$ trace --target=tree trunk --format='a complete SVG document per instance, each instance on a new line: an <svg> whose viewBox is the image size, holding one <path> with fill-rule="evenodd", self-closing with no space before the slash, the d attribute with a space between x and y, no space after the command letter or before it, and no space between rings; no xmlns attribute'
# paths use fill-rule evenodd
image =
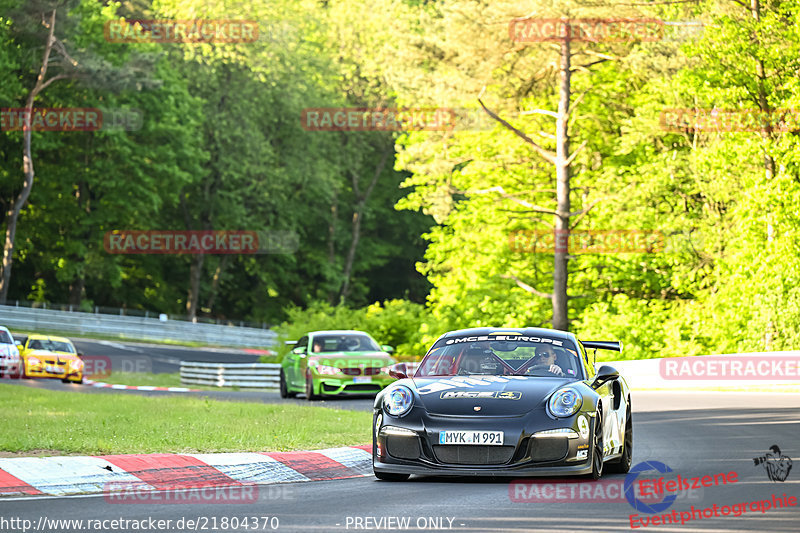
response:
<svg viewBox="0 0 800 533"><path fill-rule="evenodd" d="M570 228L570 143L568 126L571 91L571 50L569 38L567 37L561 42L559 102L556 123L556 175L557 213L555 217L555 241L552 308L552 325L554 329L568 331L569 326L568 311L568 248ZM571 34L567 30L566 35Z"/></svg>
<svg viewBox="0 0 800 533"><path fill-rule="evenodd" d="M336 262L335 249L335 240L336 228L338 217L338 191L334 190L333 197L330 209L330 217L328 225L328 262L332 270ZM332 305L336 305L337 301L337 292L334 285L332 285L329 291L328 301Z"/></svg>
<svg viewBox="0 0 800 533"><path fill-rule="evenodd" d="M12 270L16 231L19 214L29 198L32 188L35 174L33 164L31 145L32 133L30 119L36 96L48 85L60 77L56 77L44 82L54 38L56 10L55 9L50 13L49 32L38 77L35 86L31 91L26 102L25 109L26 124L23 128L23 167L24 179L23 188L7 213L7 224L5 236L2 265L2 276L0 276L0 304L5 304L7 299Z"/></svg>
<svg viewBox="0 0 800 533"><path fill-rule="evenodd" d="M380 161L376 167L371 181L362 195L358 184L359 178L357 172L351 172L354 195L356 195L356 206L354 210L352 222L352 237L343 272L343 281L339 296L339 303L344 304L349 294L351 287L351 279L355 256L360 237L361 223L366 204L377 181L385 166L389 155L393 150L393 145L391 145L384 150Z"/></svg>
<svg viewBox="0 0 800 533"><path fill-rule="evenodd" d="M208 309L210 314L213 307L218 291L219 283L222 273L225 269L230 256L228 255L224 255L218 264L213 277L212 282L211 290L207 304L206 308Z"/></svg>
<svg viewBox="0 0 800 533"><path fill-rule="evenodd" d="M69 287L70 295L68 304L79 308L82 300L83 291L85 286L85 276L82 272L81 274L75 277Z"/></svg>
<svg viewBox="0 0 800 533"><path fill-rule="evenodd" d="M187 298L186 308L188 321L196 321L199 297L200 284L205 256L204 254L193 254L190 269L190 286Z"/></svg>

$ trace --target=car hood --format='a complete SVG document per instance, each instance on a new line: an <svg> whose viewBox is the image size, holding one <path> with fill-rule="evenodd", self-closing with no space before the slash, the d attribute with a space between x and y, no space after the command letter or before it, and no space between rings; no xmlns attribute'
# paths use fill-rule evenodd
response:
<svg viewBox="0 0 800 533"><path fill-rule="evenodd" d="M571 383L579 383L574 380L550 377L508 376L457 376L446 378L412 378L417 390L418 396L428 413L436 415L510 416L522 415L536 409L542 408L551 394L560 388ZM481 407L478 412L474 407Z"/></svg>
<svg viewBox="0 0 800 533"><path fill-rule="evenodd" d="M339 368L352 367L358 367L363 364L366 367L385 367L394 364L395 360L384 352L365 352L328 352L318 355L312 355L308 357L308 362L321 365L331 366Z"/></svg>
<svg viewBox="0 0 800 533"><path fill-rule="evenodd" d="M33 356L39 358L50 358L57 357L61 360L65 361L75 359L79 359L77 355L71 353L54 351L44 350L35 350L29 351L25 354L26 357Z"/></svg>

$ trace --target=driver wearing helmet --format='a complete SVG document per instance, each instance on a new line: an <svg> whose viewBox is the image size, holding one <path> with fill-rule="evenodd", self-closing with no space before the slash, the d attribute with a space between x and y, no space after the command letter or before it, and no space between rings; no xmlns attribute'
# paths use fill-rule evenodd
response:
<svg viewBox="0 0 800 533"><path fill-rule="evenodd" d="M560 366L556 362L556 354L555 350L552 346L547 345L538 348L531 368L539 366L544 367L544 369L553 374L560 376L565 376L564 372Z"/></svg>

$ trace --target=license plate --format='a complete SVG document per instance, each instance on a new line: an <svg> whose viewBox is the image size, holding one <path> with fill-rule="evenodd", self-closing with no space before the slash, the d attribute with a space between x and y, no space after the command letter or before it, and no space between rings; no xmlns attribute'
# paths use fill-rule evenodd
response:
<svg viewBox="0 0 800 533"><path fill-rule="evenodd" d="M470 445L503 445L504 433L500 431L439 431L439 444Z"/></svg>
<svg viewBox="0 0 800 533"><path fill-rule="evenodd" d="M357 384L370 383L372 382L372 377L370 376L358 376L353 378L353 383Z"/></svg>
<svg viewBox="0 0 800 533"><path fill-rule="evenodd" d="M61 368L56 366L49 366L49 365L45 367L45 369L48 373L52 373L59 374L64 373L64 369Z"/></svg>

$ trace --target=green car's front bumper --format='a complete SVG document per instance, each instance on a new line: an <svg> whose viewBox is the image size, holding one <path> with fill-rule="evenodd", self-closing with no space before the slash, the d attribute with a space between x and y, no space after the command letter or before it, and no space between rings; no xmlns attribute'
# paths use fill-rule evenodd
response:
<svg viewBox="0 0 800 533"><path fill-rule="evenodd" d="M371 376L344 376L340 377L336 376L315 374L313 378L314 394L327 395L342 395L373 394L378 392L396 380L387 374L382 374Z"/></svg>

